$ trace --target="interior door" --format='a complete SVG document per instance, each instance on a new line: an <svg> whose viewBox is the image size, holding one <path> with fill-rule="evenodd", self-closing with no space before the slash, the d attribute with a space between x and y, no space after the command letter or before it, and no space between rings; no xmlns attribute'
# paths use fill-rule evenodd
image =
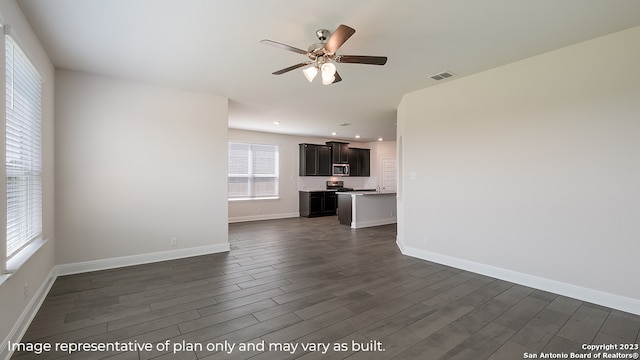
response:
<svg viewBox="0 0 640 360"><path fill-rule="evenodd" d="M381 190L386 191L397 191L397 158L382 158L380 168Z"/></svg>

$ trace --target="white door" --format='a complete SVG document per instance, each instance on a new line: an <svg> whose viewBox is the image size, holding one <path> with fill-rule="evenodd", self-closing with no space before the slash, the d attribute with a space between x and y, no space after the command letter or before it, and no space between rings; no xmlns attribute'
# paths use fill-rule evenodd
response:
<svg viewBox="0 0 640 360"><path fill-rule="evenodd" d="M386 191L397 191L397 170L396 165L397 161L396 158L382 158L380 167L381 171L380 175L381 183L381 190Z"/></svg>

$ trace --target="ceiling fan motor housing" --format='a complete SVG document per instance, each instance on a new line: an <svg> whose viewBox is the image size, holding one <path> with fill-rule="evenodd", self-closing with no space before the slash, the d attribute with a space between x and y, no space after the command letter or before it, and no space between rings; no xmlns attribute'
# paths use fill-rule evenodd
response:
<svg viewBox="0 0 640 360"><path fill-rule="evenodd" d="M325 42L329 37L330 36L330 32L328 30L324 29L319 29L315 31L318 38L321 42Z"/></svg>
<svg viewBox="0 0 640 360"><path fill-rule="evenodd" d="M308 47L308 55L312 60L316 60L317 56L323 56L324 54L323 50L327 40L331 34L328 30L324 29L319 29L315 31L320 42L312 44Z"/></svg>

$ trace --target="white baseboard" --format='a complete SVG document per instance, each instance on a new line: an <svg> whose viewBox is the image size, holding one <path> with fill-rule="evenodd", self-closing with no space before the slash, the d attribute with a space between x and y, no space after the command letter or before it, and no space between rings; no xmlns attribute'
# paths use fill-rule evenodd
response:
<svg viewBox="0 0 640 360"><path fill-rule="evenodd" d="M26 332L28 328L41 306L55 281L56 277L55 266L47 276L45 280L32 297L8 335L7 336L0 346L0 359L9 360L13 353L8 347L8 342L15 343L19 343Z"/></svg>
<svg viewBox="0 0 640 360"><path fill-rule="evenodd" d="M402 254L468 271L545 291L600 305L611 308L635 314L640 315L640 300L626 297L562 282L488 265L410 247L404 246L399 238L396 243Z"/></svg>
<svg viewBox="0 0 640 360"><path fill-rule="evenodd" d="M352 228L360 228L378 226L384 225L393 224L397 222L397 218L393 217L394 218L380 219L365 221L352 222L351 225Z"/></svg>
<svg viewBox="0 0 640 360"><path fill-rule="evenodd" d="M56 265L56 275L59 276L123 267L176 259L230 251L230 246L227 241L226 243L195 247L159 252L96 260L75 263Z"/></svg>
<svg viewBox="0 0 640 360"><path fill-rule="evenodd" d="M68 264L57 265L52 268L46 279L25 308L7 337L0 346L0 359L9 360L12 354L7 345L9 341L16 343L20 342L26 331L37 313L58 276L68 275L93 271L103 270L168 260L230 251L230 246L228 242L226 243L152 253L74 263Z"/></svg>
<svg viewBox="0 0 640 360"><path fill-rule="evenodd" d="M229 217L228 222L231 223L246 222L251 221L270 220L287 218L300 217L299 211L294 213L290 213L268 214L264 214L245 216Z"/></svg>

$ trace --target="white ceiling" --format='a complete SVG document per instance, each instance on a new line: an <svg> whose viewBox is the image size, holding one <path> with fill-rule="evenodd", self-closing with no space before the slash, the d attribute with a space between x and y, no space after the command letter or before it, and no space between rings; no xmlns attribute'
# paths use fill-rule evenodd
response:
<svg viewBox="0 0 640 360"><path fill-rule="evenodd" d="M448 81L599 36L640 25L640 0L359 0L332 0L312 1L285 0L17 0L56 67L156 84L208 92L229 98L229 127L310 136L330 137L332 131L338 132L337 139L352 139L357 133L365 142L380 138L395 139L395 110L404 93L442 83L429 79L430 75L447 70L458 75ZM327 86L307 82L299 69L279 76L271 75L273 71L307 60L305 56L260 44L261 39L269 39L304 49L316 41L315 30L322 27L333 31L340 23L356 28L356 33L343 45L337 54L389 56L386 66L337 64L343 82Z"/></svg>

